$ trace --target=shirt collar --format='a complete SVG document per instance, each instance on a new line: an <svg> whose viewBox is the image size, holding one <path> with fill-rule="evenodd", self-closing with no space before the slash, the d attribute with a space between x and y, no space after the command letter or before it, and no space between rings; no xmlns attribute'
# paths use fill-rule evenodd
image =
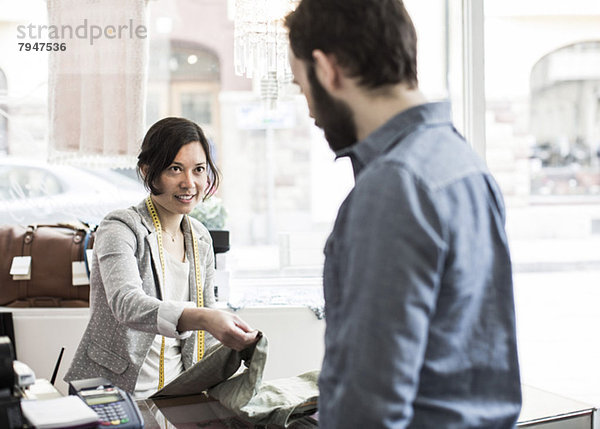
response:
<svg viewBox="0 0 600 429"><path fill-rule="evenodd" d="M403 111L394 116L384 124L370 134L364 139L349 147L336 151L336 159L348 156L352 162L355 178L362 169L362 168L381 155L386 152L394 145L399 142L411 132L417 128L424 126L426 127L452 123L450 102L439 102L422 104Z"/></svg>

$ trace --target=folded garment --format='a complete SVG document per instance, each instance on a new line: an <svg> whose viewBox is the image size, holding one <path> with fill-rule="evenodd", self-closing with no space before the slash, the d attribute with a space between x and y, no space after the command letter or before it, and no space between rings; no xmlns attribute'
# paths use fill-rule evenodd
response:
<svg viewBox="0 0 600 429"><path fill-rule="evenodd" d="M153 395L150 399L196 394L206 391L225 406L246 420L259 425L273 424L286 427L301 418L317 412L318 388L317 382L319 371L312 371L293 377L263 382L262 378L267 356L268 342L265 336L261 336L258 342L251 347L238 352L218 344L209 349L202 360ZM243 372L236 374L242 363L247 367Z"/></svg>
<svg viewBox="0 0 600 429"><path fill-rule="evenodd" d="M198 394L202 393L215 386L220 383L225 381L237 372L243 362L247 362L248 366L258 342L250 347L240 351L236 351L226 347L219 343L207 349L202 360L197 363L154 394L149 399L158 399Z"/></svg>
<svg viewBox="0 0 600 429"><path fill-rule="evenodd" d="M318 390L317 385L318 371L312 371L295 377L280 379L262 383L251 396L247 395L247 382L250 377L248 370L246 372L222 383L209 390L209 394L218 399L221 403L247 420L259 425L273 424L286 427L300 418L313 414L317 411Z"/></svg>

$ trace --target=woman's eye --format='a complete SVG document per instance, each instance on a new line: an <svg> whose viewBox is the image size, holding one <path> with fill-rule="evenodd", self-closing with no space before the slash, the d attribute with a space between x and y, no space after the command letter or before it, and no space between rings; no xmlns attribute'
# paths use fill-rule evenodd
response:
<svg viewBox="0 0 600 429"><path fill-rule="evenodd" d="M204 172L205 171L205 167L201 166L199 167L197 167L196 171L200 173Z"/></svg>
<svg viewBox="0 0 600 429"><path fill-rule="evenodd" d="M171 166L170 169L172 171L179 171L182 169L178 166Z"/></svg>

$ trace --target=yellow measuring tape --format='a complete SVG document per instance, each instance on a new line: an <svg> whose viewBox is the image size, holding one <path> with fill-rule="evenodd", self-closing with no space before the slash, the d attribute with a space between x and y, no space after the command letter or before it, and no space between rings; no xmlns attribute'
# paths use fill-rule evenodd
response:
<svg viewBox="0 0 600 429"><path fill-rule="evenodd" d="M166 286L165 265L164 250L162 236L162 228L158 214L150 196L146 200L146 205L152 218L157 235L159 254L162 272L163 285ZM185 215L192 235L194 259L195 276L196 286L196 303L198 308L203 307L203 292L200 268L198 245L189 217ZM164 365L165 343L165 337L162 335L159 369L159 378L158 389L164 388ZM197 360L200 361L204 355L205 338L205 334L203 330L197 330ZM164 300L165 294L161 291Z"/></svg>

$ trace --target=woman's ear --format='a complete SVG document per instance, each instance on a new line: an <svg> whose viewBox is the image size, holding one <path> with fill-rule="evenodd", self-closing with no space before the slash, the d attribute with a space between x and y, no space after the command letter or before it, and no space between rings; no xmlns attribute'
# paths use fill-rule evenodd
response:
<svg viewBox="0 0 600 429"><path fill-rule="evenodd" d="M341 74L342 72L337 62L337 60L334 54L326 54L322 51L317 49L312 52L315 65L315 71L317 78L323 87L330 93L334 92L341 87Z"/></svg>
<svg viewBox="0 0 600 429"><path fill-rule="evenodd" d="M147 180L149 170L149 166L146 164L139 166L139 173L145 187L152 193L152 188L154 185L147 182L146 178Z"/></svg>
<svg viewBox="0 0 600 429"><path fill-rule="evenodd" d="M145 180L145 179L147 175L148 169L148 165L144 164L140 166L140 172L143 180Z"/></svg>

